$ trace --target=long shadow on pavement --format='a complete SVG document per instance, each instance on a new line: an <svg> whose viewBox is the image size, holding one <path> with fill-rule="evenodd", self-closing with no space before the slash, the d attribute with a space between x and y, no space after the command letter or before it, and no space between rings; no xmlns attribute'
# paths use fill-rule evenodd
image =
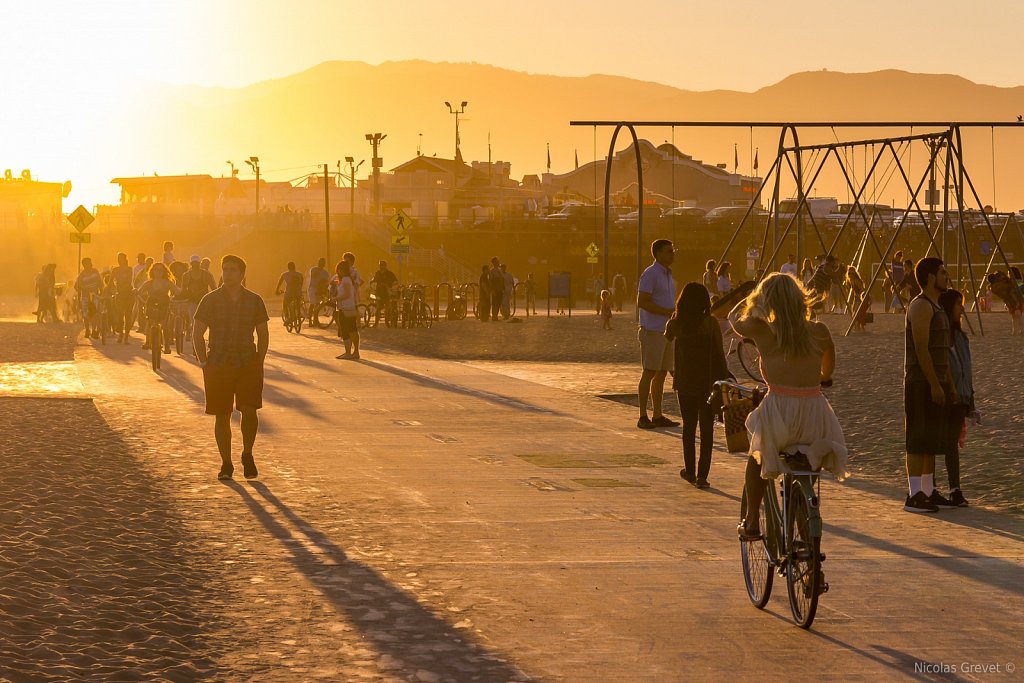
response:
<svg viewBox="0 0 1024 683"><path fill-rule="evenodd" d="M248 482L253 490L282 513L322 554L306 549L296 536L275 519L273 514L242 485L233 481L225 481L225 485L235 490L260 522L290 552L293 565L356 627L379 655L387 655L400 664L403 678L414 679L423 669L449 680L526 680L527 676L445 621L370 567L350 559L342 549L296 514L282 502L262 482Z"/></svg>
<svg viewBox="0 0 1024 683"><path fill-rule="evenodd" d="M562 417L570 417L566 413L539 406L514 398L495 393L470 388L437 379L385 363L369 360L356 361L361 364L399 376L430 388L437 389L467 396L517 410Z"/></svg>

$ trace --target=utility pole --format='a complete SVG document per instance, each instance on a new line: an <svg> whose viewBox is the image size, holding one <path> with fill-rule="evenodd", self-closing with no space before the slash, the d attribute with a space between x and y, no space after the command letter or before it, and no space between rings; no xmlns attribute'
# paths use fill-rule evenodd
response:
<svg viewBox="0 0 1024 683"><path fill-rule="evenodd" d="M256 188L255 192L256 202L256 214L258 215L260 208L259 191L260 193L260 162L259 158L255 156L252 156L244 162L249 165L254 171L256 178Z"/></svg>
<svg viewBox="0 0 1024 683"><path fill-rule="evenodd" d="M349 173L350 191L350 230L354 231L355 226L354 219L355 179L355 175L360 166L364 163L365 160L361 160L358 164L355 164L354 157L346 156L345 160L349 165L350 175Z"/></svg>
<svg viewBox="0 0 1024 683"><path fill-rule="evenodd" d="M323 183L324 187L325 214L326 251L326 258L329 266L331 263L330 230L330 213L329 190L328 180L329 180L328 164L326 162L324 165Z"/></svg>
<svg viewBox="0 0 1024 683"><path fill-rule="evenodd" d="M383 160L378 155L378 149L379 145L387 136L386 134L376 133L366 133L365 138L372 146L373 155L371 160L372 164L374 184L374 212L376 216L381 216L380 195L380 186L379 175Z"/></svg>
<svg viewBox="0 0 1024 683"><path fill-rule="evenodd" d="M460 147L459 122L459 116L464 113L465 108L468 104L468 101L462 101L459 109L453 108L449 101L444 101L450 113L455 116L455 161L462 162L463 160Z"/></svg>

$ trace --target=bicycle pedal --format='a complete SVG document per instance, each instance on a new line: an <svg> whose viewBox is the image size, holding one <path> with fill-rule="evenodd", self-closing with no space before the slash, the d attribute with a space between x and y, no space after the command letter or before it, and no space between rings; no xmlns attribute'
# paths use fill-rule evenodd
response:
<svg viewBox="0 0 1024 683"><path fill-rule="evenodd" d="M819 594L823 594L828 592L829 590L829 584L826 582L822 582L819 590Z"/></svg>
<svg viewBox="0 0 1024 683"><path fill-rule="evenodd" d="M822 563L826 560L826 556L824 553L820 553L819 555L819 559Z"/></svg>

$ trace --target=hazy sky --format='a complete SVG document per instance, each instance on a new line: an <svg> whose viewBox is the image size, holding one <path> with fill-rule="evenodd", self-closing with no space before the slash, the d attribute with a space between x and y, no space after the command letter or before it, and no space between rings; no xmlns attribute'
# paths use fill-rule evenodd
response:
<svg viewBox="0 0 1024 683"><path fill-rule="evenodd" d="M972 3L950 0L779 0L745 1L635 0L631 2L523 0L501 3L484 0L305 0L298 2L279 0L1 0L0 29L6 58L0 81L7 93L85 84L113 85L133 76L177 83L236 86L293 73L330 59L359 60L375 64L388 60L475 61L530 72L563 75L615 74L687 88L755 90L800 70L868 71L889 68L938 73L957 73L977 82L1005 86L1021 84L1019 42L1024 23L1024 4L1017 0L984 0Z"/></svg>
<svg viewBox="0 0 1024 683"><path fill-rule="evenodd" d="M116 139L121 129L109 111L132 112L146 102L145 81L234 87L293 74L328 60L357 60L369 63L413 59L490 64L515 70L565 76L613 74L697 90L730 89L749 91L768 86L795 72L822 69L857 72L894 68L917 72L958 74L976 82L1001 86L1022 85L1018 40L1024 30L1024 1L984 0L969 4L951 0L777 0L747 1L634 0L630 2L525 0L502 2L477 0L0 0L0 39L5 59L0 72L0 168L28 168L47 181L73 178L77 190L69 201L114 201L117 195L108 178L131 171L119 162L122 150L88 144L90 140Z"/></svg>

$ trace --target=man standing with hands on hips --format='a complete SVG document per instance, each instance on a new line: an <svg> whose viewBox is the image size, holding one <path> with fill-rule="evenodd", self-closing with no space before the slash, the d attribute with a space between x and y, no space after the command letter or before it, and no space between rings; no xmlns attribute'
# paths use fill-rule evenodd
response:
<svg viewBox="0 0 1024 683"><path fill-rule="evenodd" d="M643 273L639 281L637 303L639 310L639 337L642 365L642 374L638 387L640 416L636 427L643 429L679 426L677 422L662 415L663 390L666 376L674 368L674 342L666 338L664 333L669 317L675 311L676 289L671 270L675 252L672 242L666 239L658 239L653 242L651 249L655 261ZM651 399L653 418L647 416L647 400Z"/></svg>
<svg viewBox="0 0 1024 683"><path fill-rule="evenodd" d="M241 459L245 478L254 478L259 475L252 453L258 429L257 410L262 407L262 397L264 373L263 367L269 344L268 313L262 297L242 286L246 268L244 260L234 255L225 255L222 260L222 286L203 297L195 313L193 343L197 360L203 370L206 399L206 413L216 417L214 433L222 461L218 479L231 479L234 469L231 459L231 416L234 408L241 413L241 429L243 444ZM209 349L206 340L206 331L210 332ZM252 341L254 331L258 342Z"/></svg>

